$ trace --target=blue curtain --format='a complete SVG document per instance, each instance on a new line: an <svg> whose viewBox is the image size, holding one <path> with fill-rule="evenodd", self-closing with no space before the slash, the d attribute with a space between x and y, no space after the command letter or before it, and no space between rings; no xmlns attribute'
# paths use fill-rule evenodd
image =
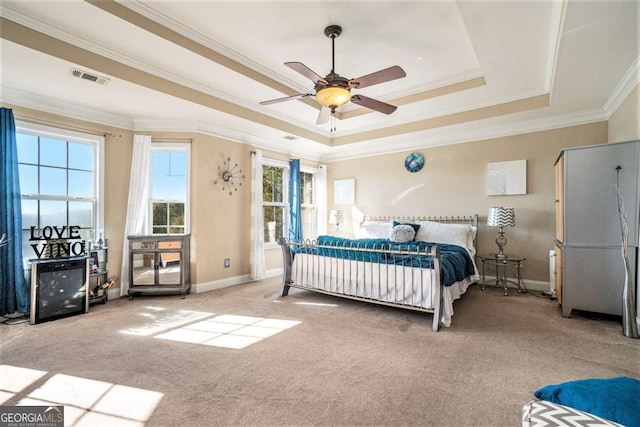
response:
<svg viewBox="0 0 640 427"><path fill-rule="evenodd" d="M300 159L295 159L290 161L289 197L290 212L289 231L289 239L294 240L301 240L303 237L302 233L301 192L300 165Z"/></svg>
<svg viewBox="0 0 640 427"><path fill-rule="evenodd" d="M11 314L16 312L27 313L29 309L29 299L28 290L24 276L22 256L22 229L21 198L19 180L15 123L12 109L0 108L0 238L4 235L3 243L0 244L0 315Z"/></svg>

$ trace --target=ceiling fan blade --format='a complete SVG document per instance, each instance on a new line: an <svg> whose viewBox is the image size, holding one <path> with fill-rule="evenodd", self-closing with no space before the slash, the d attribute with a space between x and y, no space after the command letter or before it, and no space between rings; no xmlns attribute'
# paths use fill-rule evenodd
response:
<svg viewBox="0 0 640 427"><path fill-rule="evenodd" d="M355 88L362 88L389 81L405 77L406 75L405 71L400 67L396 65L358 78L351 79L349 82L350 85Z"/></svg>
<svg viewBox="0 0 640 427"><path fill-rule="evenodd" d="M299 99L307 97L314 96L314 94L306 93L308 94L301 94L275 99L260 102L259 104L262 105L268 105L281 102L292 100Z"/></svg>
<svg viewBox="0 0 640 427"><path fill-rule="evenodd" d="M322 107L319 113L316 123L318 125L325 124L329 121L331 114L331 109L327 107L323 106Z"/></svg>
<svg viewBox="0 0 640 427"><path fill-rule="evenodd" d="M390 114L394 112L398 107L361 95L355 95L351 97L351 101L357 104L379 112L386 114Z"/></svg>
<svg viewBox="0 0 640 427"><path fill-rule="evenodd" d="M306 66L300 62L286 62L283 64L294 70L311 80L314 84L319 83L326 85L327 81L322 77L317 74Z"/></svg>

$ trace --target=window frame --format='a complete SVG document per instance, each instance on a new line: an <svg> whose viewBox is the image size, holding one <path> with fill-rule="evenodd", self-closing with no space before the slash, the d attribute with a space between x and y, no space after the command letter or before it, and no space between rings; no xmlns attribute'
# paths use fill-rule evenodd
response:
<svg viewBox="0 0 640 427"><path fill-rule="evenodd" d="M284 207L284 225L283 223L285 237L287 237L290 223L289 183L290 179L290 166L288 161L282 161L268 158L264 158L260 167L267 166L283 168L283 203L269 202L265 202L263 197L261 201L261 210L263 213L263 222L264 220L264 206L280 206ZM318 168L301 165L300 172L312 174L313 178L313 204L304 204L300 207L314 208L314 220L313 229L316 239L319 228L318 225L318 217L317 213L319 208L317 201L317 187L318 183L317 178ZM271 249L279 247L278 242L270 242L264 241L264 249ZM263 177L263 186L264 184L264 175Z"/></svg>
<svg viewBox="0 0 640 427"><path fill-rule="evenodd" d="M283 197L283 202L264 202L264 192L261 202L261 210L263 217L263 223L264 221L264 206L282 206L284 209L284 216L283 231L286 235L289 225L289 211L290 207L289 200L289 175L290 175L288 162L280 161L272 159L263 159L262 164L259 166L262 168L266 166L281 168L283 169L283 187L282 191ZM278 242L267 242L265 239L264 246L265 249L271 249L279 247ZM264 173L263 175L263 187L264 185Z"/></svg>
<svg viewBox="0 0 640 427"><path fill-rule="evenodd" d="M307 173L312 175L312 203L301 203L301 209L309 208L313 208L313 236L304 236L305 239L316 239L318 234L318 214L317 195L317 168L301 166L300 173ZM301 191L305 191L302 188Z"/></svg>
<svg viewBox="0 0 640 427"><path fill-rule="evenodd" d="M97 239L101 233L104 239L105 217L104 213L105 163L105 134L82 132L16 120L16 133L31 135L40 138L46 138L88 145L93 148L93 197L63 196L57 195L23 194L21 189L21 200L52 201L87 201L93 203L93 239ZM34 257L23 253L24 260ZM67 163L66 171L70 170ZM37 167L43 167L39 163Z"/></svg>
<svg viewBox="0 0 640 427"><path fill-rule="evenodd" d="M173 142L169 143L163 142L152 142L151 147L151 155L148 179L148 186L149 196L147 202L147 223L145 227L149 235L169 235L163 233L153 234L153 203L164 203L169 204L171 203L182 202L182 200L170 199L154 199L152 194L153 184L153 165L152 161L154 152L184 152L186 156L186 184L184 218L185 216L184 234L190 234L190 213L191 209L190 202L191 176L191 145L188 141L182 142Z"/></svg>

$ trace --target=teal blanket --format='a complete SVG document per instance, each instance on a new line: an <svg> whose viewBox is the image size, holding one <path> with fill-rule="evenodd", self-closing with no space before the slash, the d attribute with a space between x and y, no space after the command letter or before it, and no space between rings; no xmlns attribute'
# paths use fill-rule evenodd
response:
<svg viewBox="0 0 640 427"><path fill-rule="evenodd" d="M433 268L433 258L424 254L437 245L440 251L441 265L441 281L444 286L450 286L454 283L475 274L474 265L468 252L465 248L456 245L438 244L427 242L415 241L404 243L397 243L387 239L349 239L332 236L319 236L317 240L317 246L292 246L292 253L307 253L349 260L389 264L420 268ZM394 250L409 251L413 254L399 254L388 252ZM375 252L367 251L373 249L377 250Z"/></svg>

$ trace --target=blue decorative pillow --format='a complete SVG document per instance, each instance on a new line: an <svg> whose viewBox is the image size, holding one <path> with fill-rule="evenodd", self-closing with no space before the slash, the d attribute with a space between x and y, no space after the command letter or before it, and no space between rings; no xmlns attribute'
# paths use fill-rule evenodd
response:
<svg viewBox="0 0 640 427"><path fill-rule="evenodd" d="M591 379L571 381L555 385L548 385L534 392L537 398L581 410L627 426L640 426L640 380L628 377L618 377L606 379Z"/></svg>

